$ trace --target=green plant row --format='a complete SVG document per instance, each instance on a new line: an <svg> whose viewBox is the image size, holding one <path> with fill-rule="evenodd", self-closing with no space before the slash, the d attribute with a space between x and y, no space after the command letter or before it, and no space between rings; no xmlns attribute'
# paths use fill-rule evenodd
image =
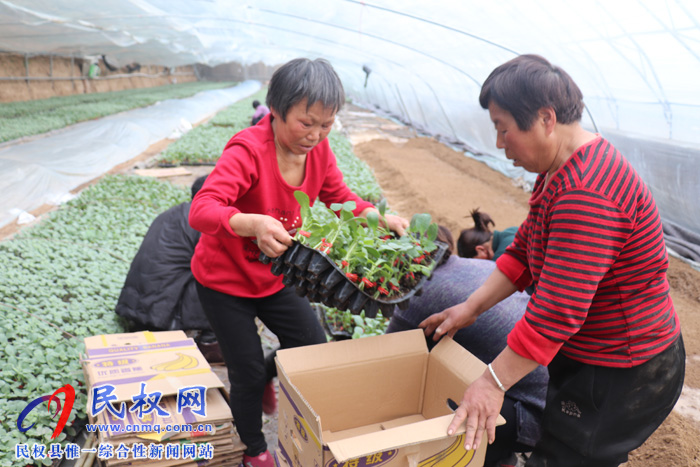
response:
<svg viewBox="0 0 700 467"><path fill-rule="evenodd" d="M125 332L124 326L114 309L132 259L153 219L168 208L189 199L189 190L142 176L108 176L53 213L39 225L25 230L12 239L0 242L0 340L3 357L0 361L0 405L6 413L0 423L0 443L7 448L0 451L0 467L16 465L13 448L17 443L48 444L57 441L50 439L55 422L45 410L34 409L23 423L24 427L36 422L35 427L23 434L17 430L16 419L28 402L40 396L50 394L63 385L70 384L76 389L76 400L69 422L85 415L86 394L79 360L85 336ZM57 440L66 442L66 434L74 436L75 430L69 423Z"/></svg>
<svg viewBox="0 0 700 467"><path fill-rule="evenodd" d="M234 86L234 82L193 82L156 87L56 97L47 99L6 103L0 104L0 142L43 133L83 121L101 117L136 108L148 106L165 99L189 97L201 91Z"/></svg>
<svg viewBox="0 0 700 467"><path fill-rule="evenodd" d="M351 189L362 198L376 204L382 199L382 192L371 168L363 161L356 156L352 148L351 142L341 133L334 130L329 135L329 142L333 151L336 156L338 166L344 176L344 180Z"/></svg>
<svg viewBox="0 0 700 467"><path fill-rule="evenodd" d="M230 127L233 132L232 135L250 126L251 119L254 112L252 104L255 99L264 104L268 89L263 87L260 91L235 103L227 108L217 113L209 122L213 125Z"/></svg>
<svg viewBox="0 0 700 467"><path fill-rule="evenodd" d="M166 150L157 158L158 165L162 167L169 167L183 165L214 165L221 155L226 144L231 138L235 134L230 127L218 126L207 123L198 126L189 131L176 141L170 144Z"/></svg>

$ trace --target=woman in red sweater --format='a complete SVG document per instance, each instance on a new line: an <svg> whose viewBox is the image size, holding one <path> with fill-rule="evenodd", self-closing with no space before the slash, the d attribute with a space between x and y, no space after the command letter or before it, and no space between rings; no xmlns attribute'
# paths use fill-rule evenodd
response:
<svg viewBox="0 0 700 467"><path fill-rule="evenodd" d="M326 337L308 302L282 283L282 278L272 275L269 266L257 261L261 251L271 257L278 257L292 244L290 232L301 226L300 208L293 194L297 190L304 191L312 201L318 199L328 204L356 201L355 215L365 217L369 211L376 210L372 204L361 199L347 187L326 138L345 99L342 84L330 64L324 60L295 59L279 68L271 77L266 102L271 111L258 124L241 131L228 142L219 161L192 203L189 218L191 226L202 233L192 260L192 271L197 281L200 300L219 342L229 372L231 410L240 437L247 447L244 456L245 467L274 466L261 427L263 395L269 380L255 318L259 318L279 339L282 348L286 348L326 342ZM400 234L404 234L409 222L397 216L386 216L388 227Z"/></svg>
<svg viewBox="0 0 700 467"><path fill-rule="evenodd" d="M530 213L484 285L463 302L425 320L421 326L436 339L473 323L479 315L509 295L532 284L535 288L524 315L507 338L508 346L467 390L448 430L451 434L466 421L466 447L478 447L485 429L489 442L493 442L496 419L506 390L540 364L548 366L550 377L541 438L526 466L615 466L627 461L628 453L642 444L669 414L681 393L686 359L678 319L671 300L666 275L668 261L658 212L652 195L632 166L607 140L580 127L583 104L582 93L567 73L537 55L522 55L496 68L483 84L479 103L488 110L497 132L497 145L515 165L539 174L530 201Z"/></svg>

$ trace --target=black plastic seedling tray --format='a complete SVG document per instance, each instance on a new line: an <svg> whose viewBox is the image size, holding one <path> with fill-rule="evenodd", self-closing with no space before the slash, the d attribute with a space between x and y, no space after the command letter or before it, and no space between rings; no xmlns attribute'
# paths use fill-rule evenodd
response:
<svg viewBox="0 0 700 467"><path fill-rule="evenodd" d="M271 273L277 276L283 275L283 283L288 286L294 286L298 295L307 297L311 302L318 303L343 311L348 310L354 314L359 314L364 310L366 317L374 318L380 309L384 317L391 317L396 306L403 310L407 308L411 298L420 294L422 288L430 276L422 276L414 287L400 297L392 299L374 298L348 279L344 272L324 253L294 241L293 245L277 258L271 258L261 252L259 259L265 264L271 263ZM435 242L438 248L431 253L433 267L438 264L445 253L447 245L441 242Z"/></svg>

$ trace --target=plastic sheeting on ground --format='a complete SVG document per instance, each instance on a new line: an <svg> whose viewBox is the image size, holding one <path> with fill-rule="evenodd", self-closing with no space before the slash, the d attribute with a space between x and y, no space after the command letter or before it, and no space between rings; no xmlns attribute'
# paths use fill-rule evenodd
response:
<svg viewBox="0 0 700 467"><path fill-rule="evenodd" d="M44 204L60 204L73 189L105 173L117 165L138 156L152 144L168 137L181 126L183 119L191 123L197 123L226 107L258 91L262 87L260 82L250 80L231 88L201 92L190 98L164 100L151 106L121 113L96 120L80 123L22 143L9 143L0 147L0 172L3 176L0 180L0 228L13 221L23 213L37 208Z"/></svg>

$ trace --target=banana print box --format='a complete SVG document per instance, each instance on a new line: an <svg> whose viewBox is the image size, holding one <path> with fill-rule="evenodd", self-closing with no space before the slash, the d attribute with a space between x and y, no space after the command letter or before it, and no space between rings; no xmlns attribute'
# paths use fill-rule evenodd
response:
<svg viewBox="0 0 700 467"><path fill-rule="evenodd" d="M445 434L452 417L449 401L460 401L464 390L485 370L485 364L449 338L445 338L429 353L422 330L416 330L354 340L348 340L278 351L276 358L280 387L279 396L278 435L279 443L277 454L279 467L483 467L486 442L477 450L466 451L463 446L463 433L450 437Z"/></svg>
<svg viewBox="0 0 700 467"><path fill-rule="evenodd" d="M181 331L145 332L93 336L85 338L85 355L82 361L84 371L90 387L109 384L114 386L115 401L128 401L141 391L141 383L145 383L149 394L157 390L164 396L177 394L179 388L199 385L208 388L222 388L224 383L211 371L210 366L199 350L194 341Z"/></svg>

